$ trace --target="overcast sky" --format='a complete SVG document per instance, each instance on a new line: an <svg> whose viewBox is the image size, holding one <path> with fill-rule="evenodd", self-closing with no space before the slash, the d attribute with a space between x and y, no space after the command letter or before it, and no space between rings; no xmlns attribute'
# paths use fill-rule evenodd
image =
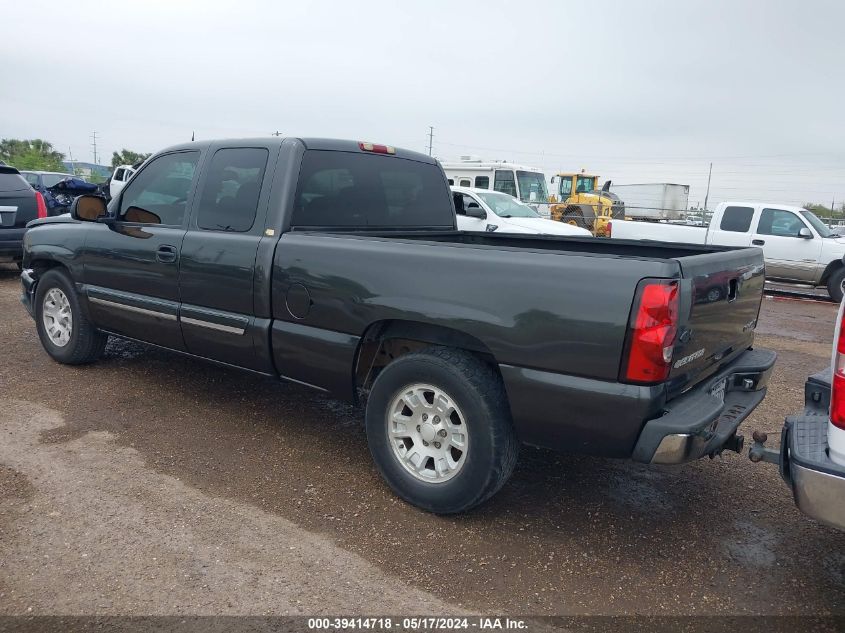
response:
<svg viewBox="0 0 845 633"><path fill-rule="evenodd" d="M77 160L92 160L91 133L96 130L101 163L109 163L111 152L124 147L148 153L187 139L268 135L323 136L368 140L426 151L428 126L434 126L434 154L444 160L468 154L538 166L546 171L586 169L618 183L677 182L691 185L690 204L703 203L709 161L714 161L710 200L757 198L791 203L845 201L845 3L785 0L676 2L453 1L339 2L166 1L52 2L4 2L0 60L0 137L44 138Z"/></svg>

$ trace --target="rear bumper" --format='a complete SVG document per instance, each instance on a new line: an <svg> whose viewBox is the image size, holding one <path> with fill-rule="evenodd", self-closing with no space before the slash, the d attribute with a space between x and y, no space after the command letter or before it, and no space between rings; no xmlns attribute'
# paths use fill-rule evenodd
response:
<svg viewBox="0 0 845 633"><path fill-rule="evenodd" d="M804 411L799 415L787 417L782 434L780 467L782 476L791 487L797 507L808 516L832 527L845 530L845 466L833 462L828 455L828 408L830 387L829 371L809 378L805 388L806 401Z"/></svg>
<svg viewBox="0 0 845 633"><path fill-rule="evenodd" d="M636 461L647 463L676 464L687 462L708 455L714 455L727 447L738 452L742 449L741 439L735 436L740 425L764 398L776 356L772 350L747 350L728 366L702 384L665 404L663 415L645 423L631 457ZM713 392L724 383L724 400Z"/></svg>
<svg viewBox="0 0 845 633"><path fill-rule="evenodd" d="M34 296L37 280L34 271L31 269L24 269L21 274L21 280L22 288L21 301L30 316L34 317Z"/></svg>

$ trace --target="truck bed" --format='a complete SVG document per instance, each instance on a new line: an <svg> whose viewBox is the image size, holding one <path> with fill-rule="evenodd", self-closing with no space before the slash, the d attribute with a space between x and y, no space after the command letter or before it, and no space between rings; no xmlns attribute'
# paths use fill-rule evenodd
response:
<svg viewBox="0 0 845 633"><path fill-rule="evenodd" d="M418 232L382 232L354 233L357 235L419 241L505 249L529 249L543 251L553 251L612 257L635 257L656 260L669 260L709 253L737 250L733 247L715 246L693 243L653 242L645 244L639 239L626 240L622 239L614 240L600 238L491 233L443 232ZM681 227L697 230L700 227Z"/></svg>
<svg viewBox="0 0 845 633"><path fill-rule="evenodd" d="M742 249L539 236L464 234L453 232L383 232L325 233L298 231L283 234L276 247L272 275L272 351L274 364L284 376L349 398L349 373L360 341L380 323L412 323L454 332L467 345L496 360L510 392L531 393L516 384L556 381L559 394L571 394L565 409L556 412L567 434L591 438L592 450L581 441L580 450L622 456L630 453L643 421L658 414L660 405L713 375L751 345L763 287L763 263L760 249ZM648 387L622 383L620 376L627 333L638 284L645 278L677 279L680 293L680 324L673 358L686 360L671 371L668 383ZM305 317L291 315L288 303L303 287L309 289L310 310ZM615 416L631 418L603 431L594 427L596 420ZM531 411L521 403L519 415L538 421L548 418L549 411ZM719 300L708 301L707 290L714 286L726 289ZM739 297L728 302L727 289L731 279L739 286Z"/></svg>

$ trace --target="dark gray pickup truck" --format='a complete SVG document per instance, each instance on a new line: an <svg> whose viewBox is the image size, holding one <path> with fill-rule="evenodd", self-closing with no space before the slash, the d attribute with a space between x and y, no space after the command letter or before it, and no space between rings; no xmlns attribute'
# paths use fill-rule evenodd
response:
<svg viewBox="0 0 845 633"><path fill-rule="evenodd" d="M36 221L24 238L23 302L35 319L42 346L56 361L74 364L97 360L111 334L312 387L333 396L366 404L366 432L373 459L389 485L404 499L430 511L448 513L469 509L493 495L512 473L520 443L654 463L677 463L743 446L736 427L763 399L776 354L751 348L765 280L761 250L541 236L457 232L455 204L441 166L429 156L369 143L290 138L193 143L169 148L148 160L110 205L91 195L76 198L70 217Z"/></svg>

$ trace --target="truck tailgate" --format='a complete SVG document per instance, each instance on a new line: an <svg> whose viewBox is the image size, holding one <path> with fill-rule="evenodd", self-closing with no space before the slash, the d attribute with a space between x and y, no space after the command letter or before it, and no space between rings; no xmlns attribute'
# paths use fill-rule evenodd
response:
<svg viewBox="0 0 845 633"><path fill-rule="evenodd" d="M678 258L682 274L679 325L669 378L669 397L683 392L714 373L739 353L752 345L764 287L765 273L762 250L754 248L741 248Z"/></svg>

